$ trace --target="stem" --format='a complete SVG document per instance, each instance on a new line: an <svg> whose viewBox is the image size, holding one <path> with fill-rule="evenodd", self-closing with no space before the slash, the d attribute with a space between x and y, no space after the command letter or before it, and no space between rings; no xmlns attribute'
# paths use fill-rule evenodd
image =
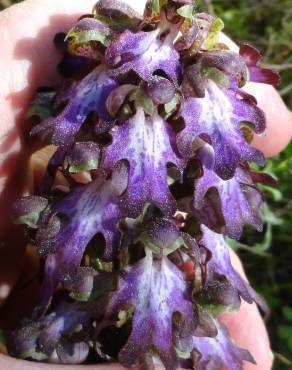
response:
<svg viewBox="0 0 292 370"><path fill-rule="evenodd" d="M203 7L207 9L205 10L211 15L215 17L216 16L212 2L212 0L202 0Z"/></svg>

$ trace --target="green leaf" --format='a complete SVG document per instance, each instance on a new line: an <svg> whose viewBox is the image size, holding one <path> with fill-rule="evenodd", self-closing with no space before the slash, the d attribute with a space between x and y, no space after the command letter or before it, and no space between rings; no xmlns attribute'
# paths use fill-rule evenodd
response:
<svg viewBox="0 0 292 370"><path fill-rule="evenodd" d="M177 13L181 16L188 19L192 19L193 17L195 7L193 5L189 4L190 5L185 5L177 9Z"/></svg>
<svg viewBox="0 0 292 370"><path fill-rule="evenodd" d="M228 238L230 237L225 237L225 240L230 247L234 250L237 251L238 249L238 241L234 239Z"/></svg>
<svg viewBox="0 0 292 370"><path fill-rule="evenodd" d="M269 249L271 245L272 239L272 224L268 222L267 227L263 240L260 243L256 243L251 249L254 253L261 253Z"/></svg>
<svg viewBox="0 0 292 370"><path fill-rule="evenodd" d="M278 202L282 200L283 196L281 191L280 190L266 185L260 184L260 188L267 193L269 193L272 197L275 202Z"/></svg>
<svg viewBox="0 0 292 370"><path fill-rule="evenodd" d="M284 325L279 325L277 329L278 334L281 339L285 340L289 348L292 349L292 326Z"/></svg>
<svg viewBox="0 0 292 370"><path fill-rule="evenodd" d="M292 323L292 307L284 306L282 310L283 315L288 321Z"/></svg>
<svg viewBox="0 0 292 370"><path fill-rule="evenodd" d="M208 38L207 39L204 44L204 48L209 50L214 48L218 42L220 33L224 27L224 23L223 22L220 18L216 18L213 22L213 23L209 32Z"/></svg>
<svg viewBox="0 0 292 370"><path fill-rule="evenodd" d="M277 217L270 209L266 203L264 203L262 209L261 214L262 212L262 217L265 222L270 224L273 225L281 225L283 222L283 220Z"/></svg>

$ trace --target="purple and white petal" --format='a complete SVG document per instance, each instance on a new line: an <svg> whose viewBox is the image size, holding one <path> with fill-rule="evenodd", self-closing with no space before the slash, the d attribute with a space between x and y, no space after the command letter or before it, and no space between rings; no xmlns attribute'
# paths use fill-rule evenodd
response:
<svg viewBox="0 0 292 370"><path fill-rule="evenodd" d="M131 118L125 123L116 128L112 135L113 137L112 144L106 148L104 155L102 166L112 168L118 161L125 160L129 162L128 187L123 199L122 205L128 217L137 217L147 201L156 204L166 215L171 216L176 210L176 204L174 199L170 193L167 182L167 164L172 163L179 167L183 164L175 150L175 135L170 126L156 113L152 116L146 116L142 108L138 108L136 115Z"/></svg>
<svg viewBox="0 0 292 370"><path fill-rule="evenodd" d="M216 225L220 224L220 220L215 220L215 225L211 225L214 221L213 216L209 217L209 205L212 203L214 210L219 203L224 224L223 230L225 234L232 238L238 239L241 236L244 225L249 224L259 231L263 228L260 212L263 201L262 195L247 172L238 166L235 172L234 177L228 180L223 180L210 169L204 168L203 174L199 179L195 180L194 207L198 212L196 212L199 219L209 227L212 228ZM217 192L209 192L210 189L216 189ZM209 199L205 202L205 197Z"/></svg>
<svg viewBox="0 0 292 370"><path fill-rule="evenodd" d="M135 72L140 78L146 81L157 71L160 70L164 72L173 82L177 84L181 76L181 66L178 53L172 46L172 40L169 36L164 40L159 39L159 29L149 32L144 32L142 31L135 34L129 31L126 31L115 40L112 43L107 49L105 55L106 61L110 66L115 68L109 71L109 76L113 78L119 78L126 75L131 71Z"/></svg>
<svg viewBox="0 0 292 370"><path fill-rule="evenodd" d="M212 254L211 258L207 264L207 280L212 281L213 277L218 274L225 276L230 283L236 288L243 299L250 304L255 301L263 310L263 311L267 311L267 306L264 301L239 274L232 266L230 257L229 248L222 235L214 232L207 228L206 226L202 225L201 228L203 234L201 239L200 244L207 248Z"/></svg>
<svg viewBox="0 0 292 370"><path fill-rule="evenodd" d="M90 241L97 233L101 233L105 239L106 245L104 253L104 258L110 260L116 255L119 242L120 234L117 225L121 217L121 213L118 198L112 195L110 183L105 181L101 175L95 181L87 185L81 186L72 191L61 200L51 207L50 213L39 228L37 233L36 240L38 250L41 256L50 260L50 267L46 274L46 280L44 284L44 291L50 290L51 294L56 281L67 280L69 276L75 273L81 262L85 248ZM49 292L45 296L50 297ZM50 288L46 289L48 284Z"/></svg>
<svg viewBox="0 0 292 370"><path fill-rule="evenodd" d="M66 105L62 112L55 117L50 117L32 129L31 134L40 136L42 140L47 141L55 145L67 145L72 142L85 120L91 112L97 113L100 122L105 122L110 121L110 116L107 111L105 102L111 91L115 89L117 86L116 82L109 78L103 67L97 67L79 82L75 82L70 89L66 91Z"/></svg>
<svg viewBox="0 0 292 370"><path fill-rule="evenodd" d="M183 273L166 257L159 259L154 259L152 253L146 249L146 256L133 266L128 268L125 274L121 277L118 290L113 296L109 304L108 311L111 317L115 312L116 317L118 312L128 305L132 305L134 309L131 334L127 342L120 352L119 359L122 365L128 368L135 363L142 356L154 347L158 353L166 369L175 369L177 365L177 357L174 349L172 329L173 325L172 319L175 312L179 312L183 317L185 321L185 326L191 331L194 327L193 307L191 301L187 300L188 290L187 284L184 279Z"/></svg>
<svg viewBox="0 0 292 370"><path fill-rule="evenodd" d="M98 317L100 313L92 305L80 303L69 303L65 302L58 305L53 312L38 319L24 320L23 325L12 333L9 339L9 346L10 352L22 358L30 358L52 362L76 364L84 362L88 354L88 347L85 341L88 335L86 331L93 317ZM73 339L67 339L75 332L79 332L79 342ZM57 357L54 356L54 353L58 348ZM64 346L66 340L66 346Z"/></svg>
<svg viewBox="0 0 292 370"><path fill-rule="evenodd" d="M213 321L217 328L218 333L215 338L201 338L193 337L193 343L194 349L200 353L201 357L199 361L196 365L196 369L201 370L219 370L223 367L229 370L243 370L243 361L247 361L256 364L252 356L248 351L238 347L233 343L226 329L218 320L214 319Z"/></svg>
<svg viewBox="0 0 292 370"><path fill-rule="evenodd" d="M236 168L240 162L253 161L262 166L265 161L264 156L261 152L251 147L245 140L240 128L240 123L245 122L251 122L254 126L255 133L262 133L265 128L265 118L263 112L251 100L240 97L231 89L221 89L212 81L208 81L206 88L206 94L204 98L189 98L182 104L179 115L184 119L185 127L179 134L177 140L178 147L180 152L184 157L189 158L194 155L193 144L196 138L201 138L210 143L214 149L215 155L215 170L218 175L224 179L228 179L233 176Z"/></svg>

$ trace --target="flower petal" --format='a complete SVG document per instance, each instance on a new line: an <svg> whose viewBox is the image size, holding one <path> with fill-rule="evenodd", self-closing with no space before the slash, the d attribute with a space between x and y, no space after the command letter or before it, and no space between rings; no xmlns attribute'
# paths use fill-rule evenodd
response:
<svg viewBox="0 0 292 370"><path fill-rule="evenodd" d="M66 37L68 41L68 52L73 55L77 55L89 58L100 58L102 51L102 47L108 46L113 35L112 30L103 23L93 18L82 18L68 33Z"/></svg>
<svg viewBox="0 0 292 370"><path fill-rule="evenodd" d="M94 11L97 18L101 18L104 22L110 24L114 29L121 30L126 29L126 28L135 30L142 21L142 16L138 13L130 6L125 2L117 0L99 0L95 6Z"/></svg>
<svg viewBox="0 0 292 370"><path fill-rule="evenodd" d="M112 67L117 67L109 72L110 77L114 78L118 78L127 74L131 71L133 71L142 79L146 81L153 75L155 71L161 70L175 83L177 83L181 74L181 67L179 59L179 54L172 48L172 39L170 42L167 38L163 41L158 38L160 29L154 31L133 33L127 30L118 37L107 49L105 54L106 62Z"/></svg>
<svg viewBox="0 0 292 370"><path fill-rule="evenodd" d="M243 226L247 224L251 225L260 232L262 229L262 222L260 214L261 206L263 202L262 195L253 182L248 173L241 168L237 167L234 177L228 180L223 180L219 177L212 170L205 168L203 176L195 181L194 204L194 208L200 212L196 213L201 221L211 228L220 224L220 220L215 220L215 226L213 217L209 217L208 212L212 204L214 209L218 203L220 207L224 224L224 233L230 237L238 239L242 235ZM208 197L207 206L203 203L206 196ZM216 189L218 192L209 192L210 189Z"/></svg>
<svg viewBox="0 0 292 370"><path fill-rule="evenodd" d="M58 349L57 354L57 362L62 363L81 363L86 360L88 353L88 348L85 342L80 341L81 334L79 337L79 342L73 339L68 340L69 334L72 334L79 325L79 330L82 334L84 340L87 336L85 328L88 326L93 316L98 316L97 309L95 313L91 306L80 303L62 303L51 313L37 320L25 320L21 328L13 332L9 339L10 352L22 358L31 358L41 360L45 360L49 362L55 350ZM64 340L67 340L67 346L64 348Z"/></svg>
<svg viewBox="0 0 292 370"><path fill-rule="evenodd" d="M13 222L17 224L25 224L32 228L37 228L42 214L48 205L48 199L38 196L27 196L18 200L13 206Z"/></svg>
<svg viewBox="0 0 292 370"><path fill-rule="evenodd" d="M160 260L154 260L152 253L148 250L145 257L132 267L128 269L126 273L120 280L118 291L113 296L108 309L111 315L117 313L127 305L132 305L135 309L133 318L131 334L127 342L120 352L119 359L122 365L128 368L153 347L156 349L166 369L175 369L177 365L177 357L173 346L172 329L173 324L172 321L174 312L178 312L183 316L186 321L186 325L190 330L194 327L193 308L191 302L186 299L187 290L187 286L182 273L176 266L165 257Z"/></svg>
<svg viewBox="0 0 292 370"><path fill-rule="evenodd" d="M37 134L44 140L56 145L67 145L73 141L75 136L87 117L91 112L96 112L99 117L99 121L102 122L110 120L110 117L106 109L105 101L110 93L117 85L114 81L107 76L102 67L98 67L79 82L74 83L69 91L66 91L66 100L67 104L61 113L55 117L51 117L47 119L40 124L33 128L31 132L33 135Z"/></svg>
<svg viewBox="0 0 292 370"><path fill-rule="evenodd" d="M43 257L50 258L50 268L46 274L47 283L44 283L44 292L48 284L52 293L46 293L47 298L53 293L52 290L57 281L64 280L68 280L68 276L75 273L81 262L85 248L90 241L97 233L101 233L104 237L106 242L106 247L104 253L104 258L110 260L114 257L118 247L120 234L117 225L121 217L118 198L112 195L110 183L105 181L101 175L94 181L87 185L81 186L72 191L61 200L51 207L51 211L39 228L36 237L36 241L39 253Z"/></svg>
<svg viewBox="0 0 292 370"><path fill-rule="evenodd" d="M228 370L243 370L243 361L248 361L255 364L254 359L248 351L238 347L234 344L230 338L226 329L218 320L214 319L213 321L217 328L218 332L217 336L214 338L201 338L193 337L193 341L194 349L200 353L201 357L198 364L196 364L196 369L201 370L209 369L220 370L223 366Z"/></svg>
<svg viewBox="0 0 292 370"><path fill-rule="evenodd" d="M31 103L27 114L27 117L31 117L36 116L42 120L45 119L49 117L53 114L53 102L56 95L56 91L50 89L44 88L40 89L38 89L37 93L34 99Z"/></svg>
<svg viewBox="0 0 292 370"><path fill-rule="evenodd" d="M124 84L118 87L110 93L107 99L106 104L108 112L110 113L112 117L116 116L123 105L128 95L138 88L137 86L130 84Z"/></svg>
<svg viewBox="0 0 292 370"><path fill-rule="evenodd" d="M180 113L185 123L185 128L179 133L177 141L179 150L183 156L189 158L194 154L193 143L197 137L206 138L210 141L215 153L215 170L218 175L224 179L231 178L240 162L250 161L254 161L260 165L264 165L264 155L259 151L250 147L244 138L240 128L240 122L252 122L257 133L263 132L265 128L265 120L263 112L249 99L245 99L238 96L235 92L230 89L224 90L220 89L213 81L208 81L205 98L188 98L182 105Z"/></svg>
<svg viewBox="0 0 292 370"><path fill-rule="evenodd" d="M230 283L236 288L241 296L247 303L251 303L255 301L263 310L263 311L267 311L267 305L263 300L250 286L239 274L233 267L230 259L229 248L222 235L214 232L210 230L205 226L202 225L201 228L203 235L200 244L206 247L210 251L212 255L211 259L207 262L207 280L212 281L214 274L224 275Z"/></svg>
<svg viewBox="0 0 292 370"><path fill-rule="evenodd" d="M172 83L167 79L163 77L157 76L152 76L147 82L147 92L150 97L153 101L153 103L157 105L162 104L166 104L170 102L174 97L175 93L175 87L173 83Z"/></svg>
<svg viewBox="0 0 292 370"><path fill-rule="evenodd" d="M176 209L176 205L174 200L169 191L167 181L167 171L166 167L167 163L173 163L179 167L183 163L176 153L173 145L174 143L175 134L167 123L156 113L151 117L146 117L142 109L138 108L136 115L123 124L116 128L112 135L114 140L111 145L107 147L104 156L102 165L105 167L113 167L118 161L127 160L129 164L129 174L128 187L123 200L123 206L128 217L137 217L142 210L146 202L151 202L158 206L166 215L172 215Z"/></svg>

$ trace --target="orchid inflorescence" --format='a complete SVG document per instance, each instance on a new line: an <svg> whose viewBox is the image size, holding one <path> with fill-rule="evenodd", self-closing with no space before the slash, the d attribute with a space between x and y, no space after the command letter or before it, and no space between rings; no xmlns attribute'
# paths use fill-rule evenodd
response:
<svg viewBox="0 0 292 370"><path fill-rule="evenodd" d="M128 369L153 369L155 362L160 360L166 369L218 369L241 370L244 361L255 362L250 352L236 346L218 317L220 313L239 309L242 299L251 304L255 302L265 311L267 305L232 266L225 237L239 239L245 223L262 230L261 209L263 197L256 184L263 183L273 184L274 180L264 173L257 173L249 167L250 160L261 166L265 163L263 153L249 145L254 133L261 134L265 129L265 118L254 97L241 88L249 81L271 84L280 82L277 73L259 66L260 53L250 45L241 45L238 53L231 50L218 39L223 26L221 19L196 11L194 0L155 0L147 2L143 17L126 4L115 0L101 0L95 5L93 14L83 16L67 34L57 34L54 41L64 57L57 68L65 78L59 91L40 87L28 113L38 121L30 132L45 142L57 146L37 194L22 198L14 205L14 221L30 226L30 234L43 264L43 280L39 302L30 319L24 319L21 327L12 333L9 342L10 353L14 356L42 361L70 364L86 362L117 361ZM62 186L56 181L57 175L63 177Z"/></svg>

